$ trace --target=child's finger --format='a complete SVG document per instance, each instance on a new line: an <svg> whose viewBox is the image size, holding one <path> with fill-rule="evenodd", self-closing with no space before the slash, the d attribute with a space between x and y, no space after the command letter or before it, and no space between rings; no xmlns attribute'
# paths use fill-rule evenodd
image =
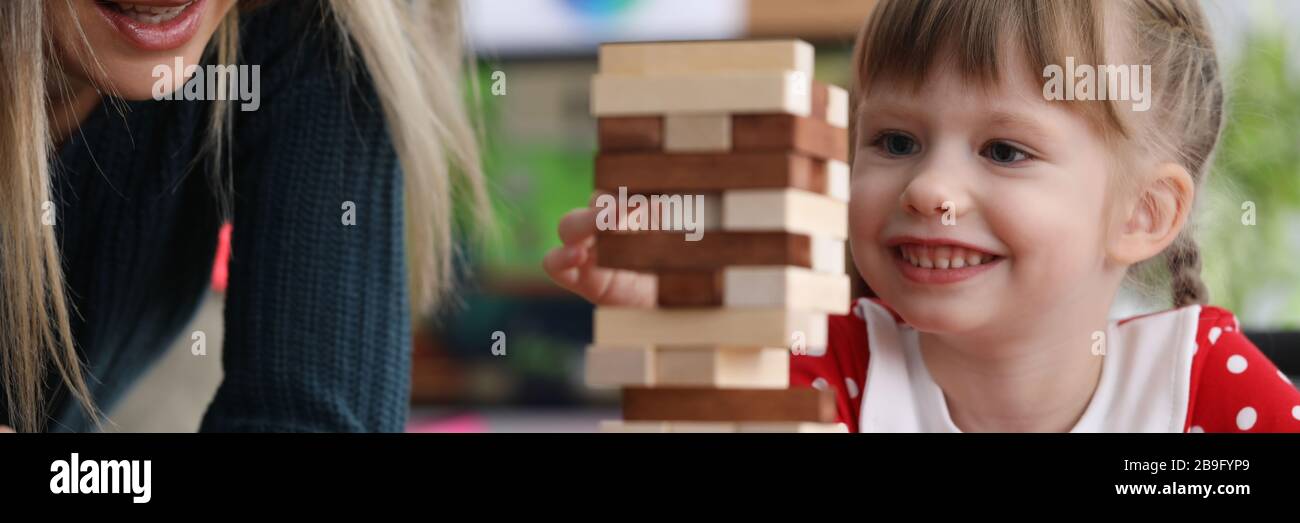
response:
<svg viewBox="0 0 1300 523"><path fill-rule="evenodd" d="M596 232L595 211L589 208L571 210L559 221L558 231L562 243L567 246L572 246L594 236Z"/></svg>
<svg viewBox="0 0 1300 523"><path fill-rule="evenodd" d="M581 247L571 246L554 248L544 256L543 263L543 267L546 272L553 277L569 269L575 268L579 266L582 260L581 251Z"/></svg>

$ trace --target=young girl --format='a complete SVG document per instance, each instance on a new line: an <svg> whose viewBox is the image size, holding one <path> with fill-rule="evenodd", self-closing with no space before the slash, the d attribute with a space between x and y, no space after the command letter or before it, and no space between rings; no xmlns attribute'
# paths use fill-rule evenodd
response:
<svg viewBox="0 0 1300 523"><path fill-rule="evenodd" d="M182 332L205 294L223 214L234 221L222 357L224 378L199 428L206 431L402 431L409 406L411 313L428 308L449 284L453 187L462 187L468 209L487 212L473 134L461 95L457 2L228 0L7 0L0 2L0 296L0 429L67 431L95 430L101 409L109 409L177 337L199 344L200 333ZM196 70L166 70L179 62L185 67L231 64L243 76L226 78L241 98L233 100L209 76L200 84ZM172 75L195 77L199 100L178 90Z"/></svg>
<svg viewBox="0 0 1300 523"><path fill-rule="evenodd" d="M1196 2L1169 0L1118 1L926 2L882 0L869 19L855 50L855 149L850 208L851 248L857 269L880 299L857 301L850 315L830 318L829 348L821 355L792 355L791 385L835 389L840 420L858 431L1300 432L1300 392L1246 339L1231 312L1205 304L1198 250L1187 226L1197 188L1208 173L1223 119L1223 87L1210 31ZM596 268L592 256L592 212L580 209L563 218L559 230L564 246L550 253L544 263L554 280L598 304L653 305L655 281L650 276ZM1069 64L1151 66L1125 69L1149 76L1117 86L1136 87L1126 99L1063 99L1048 84L1050 67ZM1107 320L1118 290L1127 281L1143 288L1136 276L1148 262L1164 262L1170 274L1173 309L1119 321Z"/></svg>

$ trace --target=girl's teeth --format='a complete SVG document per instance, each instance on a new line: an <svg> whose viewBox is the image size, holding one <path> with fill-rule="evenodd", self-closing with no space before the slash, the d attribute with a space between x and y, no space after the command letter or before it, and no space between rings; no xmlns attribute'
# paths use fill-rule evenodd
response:
<svg viewBox="0 0 1300 523"><path fill-rule="evenodd" d="M115 2L115 5L119 8L122 13L131 18L138 21L151 24L159 24L175 18L181 14L189 5L189 3L179 6L171 7L149 6L145 5Z"/></svg>
<svg viewBox="0 0 1300 523"><path fill-rule="evenodd" d="M926 247L914 245L902 245L899 252L905 260L917 267L933 269L956 269L977 266L989 261L992 257L962 248L949 246L933 247Z"/></svg>

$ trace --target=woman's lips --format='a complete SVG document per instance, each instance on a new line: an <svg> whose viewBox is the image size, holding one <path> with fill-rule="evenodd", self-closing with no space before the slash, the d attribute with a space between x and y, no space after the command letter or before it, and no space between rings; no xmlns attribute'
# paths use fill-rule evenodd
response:
<svg viewBox="0 0 1300 523"><path fill-rule="evenodd" d="M894 261L905 278L916 283L929 284L951 284L972 278L987 271L1003 261L1004 257L985 254L977 254L973 251L964 251L958 248L922 246L904 244L889 248ZM979 263L971 266L965 261L973 256ZM943 256L931 257L936 251ZM912 261L917 260L919 264L928 266L919 266ZM963 251L967 256L960 256Z"/></svg>
<svg viewBox="0 0 1300 523"><path fill-rule="evenodd" d="M130 43L140 49L147 51L164 51L180 47L189 41L196 33L201 22L206 0L195 0L188 2L144 0L138 2L115 2L97 1L96 6L102 17Z"/></svg>

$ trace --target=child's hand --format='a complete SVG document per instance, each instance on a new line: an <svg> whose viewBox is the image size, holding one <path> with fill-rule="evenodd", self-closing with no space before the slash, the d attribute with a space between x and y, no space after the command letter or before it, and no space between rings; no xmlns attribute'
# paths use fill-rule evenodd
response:
<svg viewBox="0 0 1300 523"><path fill-rule="evenodd" d="M656 301L656 280L655 275L631 271L597 267L595 257L596 210L591 207L576 209L566 214L559 223L558 232L563 245L550 251L543 260L543 267L550 277L561 286L598 305L653 307Z"/></svg>

